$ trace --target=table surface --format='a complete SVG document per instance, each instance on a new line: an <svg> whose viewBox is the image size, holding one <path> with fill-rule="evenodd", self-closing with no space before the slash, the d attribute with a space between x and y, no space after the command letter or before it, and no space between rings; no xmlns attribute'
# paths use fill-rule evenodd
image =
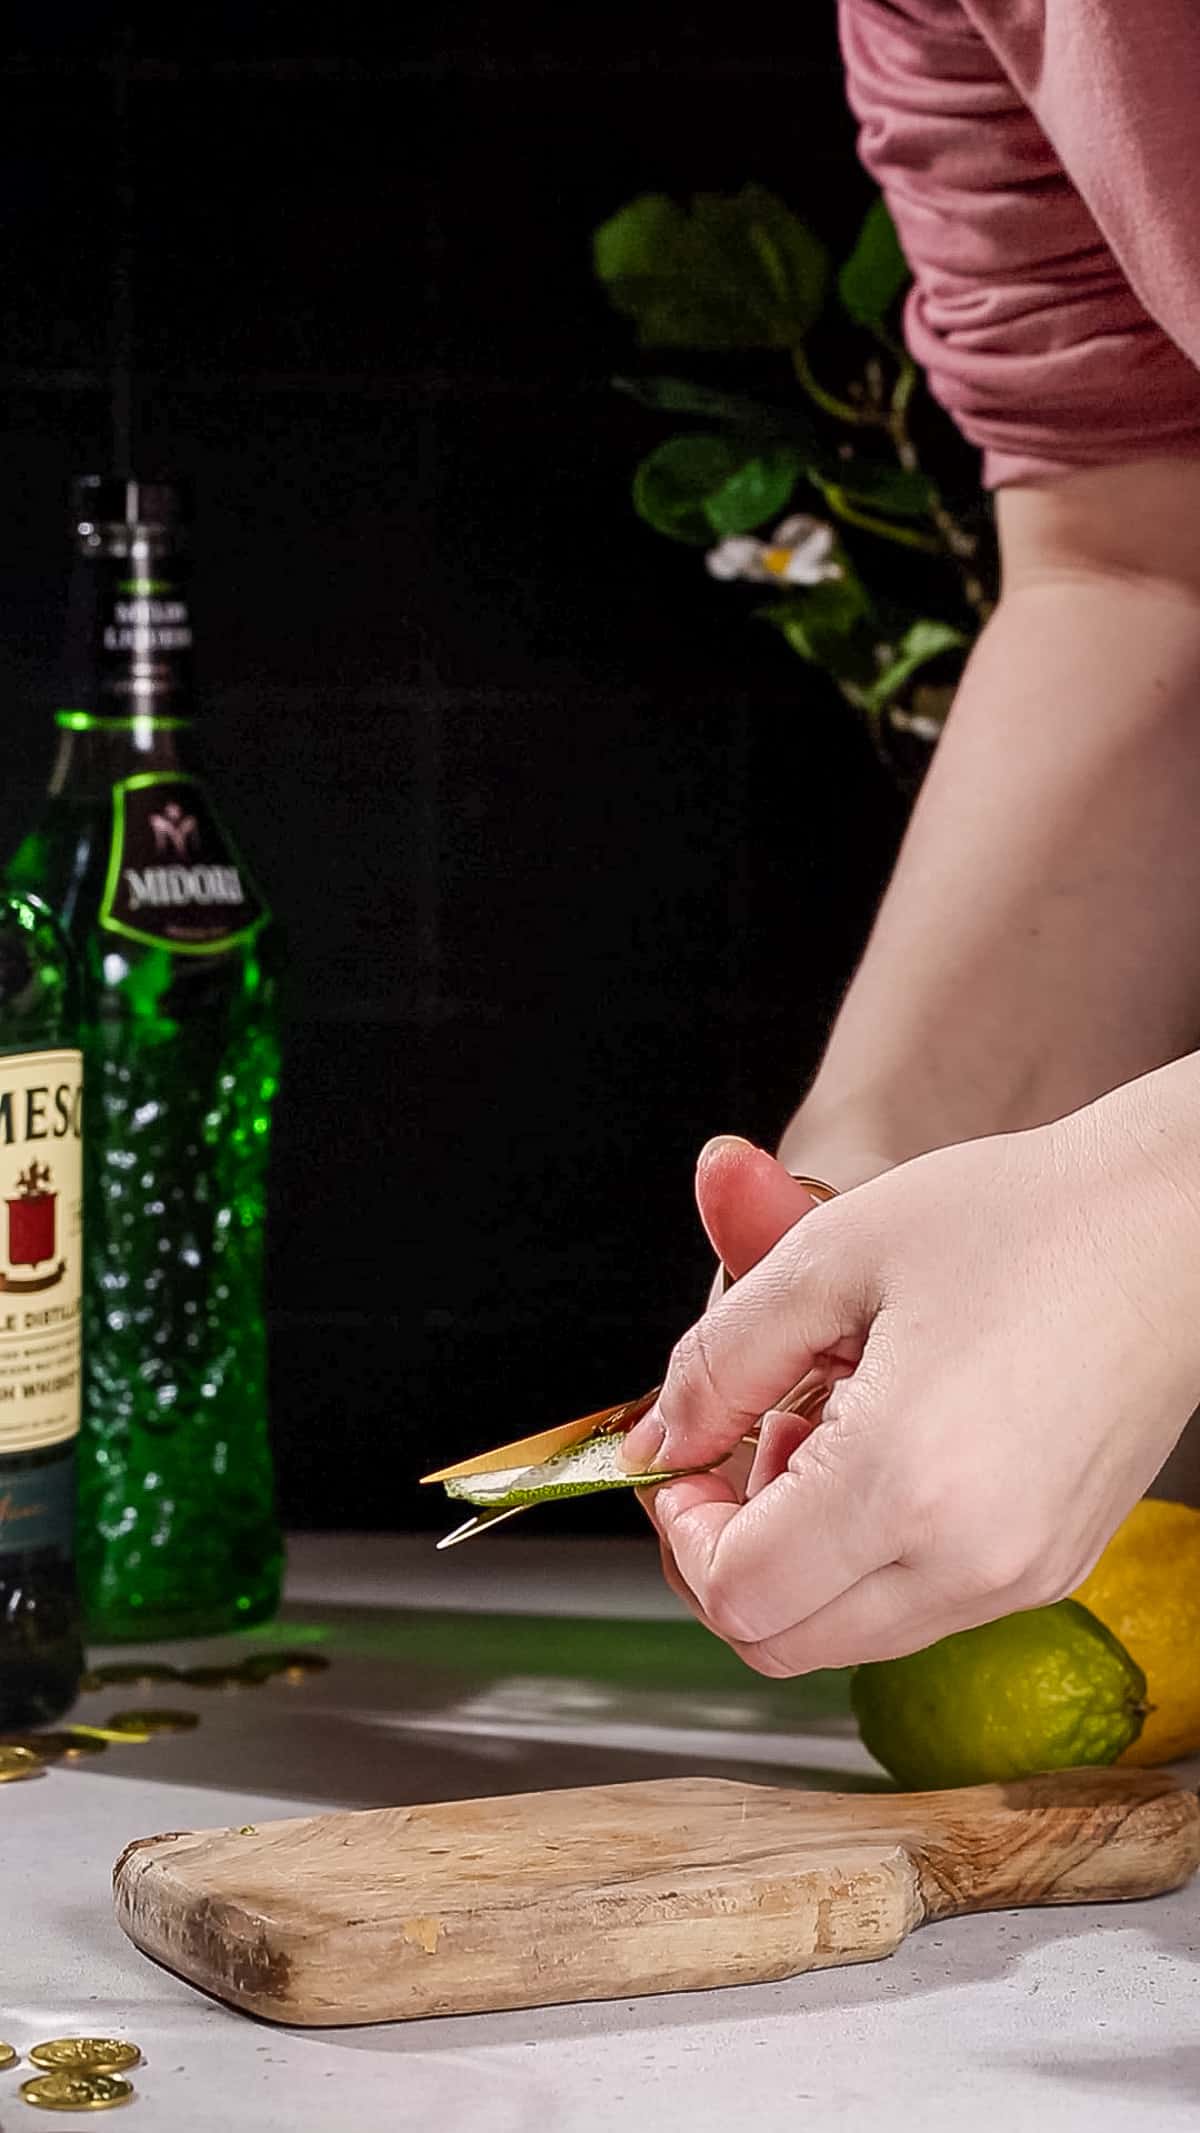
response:
<svg viewBox="0 0 1200 2133"><path fill-rule="evenodd" d="M969 2120L1010 2133L1166 2133L1195 2125L1200 2082L1200 1886L1146 1904L975 1917L916 1932L889 1961L757 1987L337 2031L279 2030L227 2011L139 1955L113 1921L110 1866L130 1838L167 1829L221 1826L321 1810L693 1772L838 1787L878 1782L831 1685L763 1682L699 1635L682 1670L677 1606L661 1585L652 1546L497 1535L443 1558L427 1539L300 1536L292 1545L286 1607L277 1623L234 1639L155 1648L155 1656L195 1661L278 1644L318 1643L333 1664L302 1682L234 1692L162 1689L156 1700L200 1710L199 1730L121 1748L0 1791L0 2034L22 2050L54 2034L128 2034L146 2052L130 2123L148 2133L382 2133L409 2127L428 2133L633 2133L727 2133L749 2120L755 2132L960 2133ZM0 2129L36 2123L17 2093L28 2067L0 2075ZM112 1689L82 1698L77 1715L92 1721L155 1693Z"/></svg>

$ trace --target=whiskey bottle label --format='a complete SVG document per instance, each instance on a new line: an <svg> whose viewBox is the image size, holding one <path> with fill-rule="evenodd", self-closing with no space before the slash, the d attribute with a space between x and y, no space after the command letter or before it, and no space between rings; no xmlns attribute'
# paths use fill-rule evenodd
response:
<svg viewBox="0 0 1200 2133"><path fill-rule="evenodd" d="M76 1049L0 1055L0 1292L0 1455L37 1449L73 1438L79 1430L82 1189L81 1135L82 1057ZM14 1483L0 1480L0 1494Z"/></svg>
<svg viewBox="0 0 1200 2133"><path fill-rule="evenodd" d="M75 1470L74 1445L69 1446L50 1462L15 1473L0 1472L0 1557L35 1549L56 1548L69 1553L72 1540L75 1505Z"/></svg>
<svg viewBox="0 0 1200 2133"><path fill-rule="evenodd" d="M98 922L112 934L184 955L209 956L223 953L252 937L270 915L218 822L201 782L190 775L148 772L132 776L114 785L110 858Z"/></svg>

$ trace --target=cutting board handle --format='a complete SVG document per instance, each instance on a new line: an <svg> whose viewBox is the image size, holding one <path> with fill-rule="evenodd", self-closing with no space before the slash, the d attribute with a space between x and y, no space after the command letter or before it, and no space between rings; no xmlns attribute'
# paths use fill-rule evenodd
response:
<svg viewBox="0 0 1200 2133"><path fill-rule="evenodd" d="M1183 1884L1200 1864L1200 1801L1167 1772L1085 1768L1008 1783L863 1801L862 1834L867 1835L876 1816L881 1834L901 1827L918 1868L921 1897L927 1919L1020 1906L1139 1899Z"/></svg>

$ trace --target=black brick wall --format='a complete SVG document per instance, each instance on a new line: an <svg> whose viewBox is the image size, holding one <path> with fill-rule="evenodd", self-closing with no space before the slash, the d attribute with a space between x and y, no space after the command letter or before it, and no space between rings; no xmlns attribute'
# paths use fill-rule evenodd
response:
<svg viewBox="0 0 1200 2133"><path fill-rule="evenodd" d="M420 1464L632 1392L655 1375L708 1280L689 1190L693 1154L712 1130L773 1135L799 1092L860 939L899 823L896 804L838 703L682 551L640 529L627 503L630 467L659 428L608 389L632 352L589 281L589 231L635 190L771 184L843 242L865 200L824 11L736 23L736 54L684 10L618 10L580 20L549 9L447 7L385 34L360 11L238 7L133 16L130 108L137 195L133 267L143 459L196 474L206 748L217 784L293 943L288 1070L279 1118L271 1292L280 1487L294 1524L402 1525L442 1513L411 1486ZM1 73L0 186L7 250L0 376L0 674L6 711L5 847L31 818L50 756L47 715L67 564L62 502L69 475L108 456L115 16L96 9L11 31ZM572 1522L620 1523L633 1514L604 1502Z"/></svg>

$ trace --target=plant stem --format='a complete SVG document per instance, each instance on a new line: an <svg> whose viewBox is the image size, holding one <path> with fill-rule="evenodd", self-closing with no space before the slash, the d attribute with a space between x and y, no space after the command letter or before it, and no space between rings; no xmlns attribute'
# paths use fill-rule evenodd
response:
<svg viewBox="0 0 1200 2133"><path fill-rule="evenodd" d="M840 679L836 684L844 699L862 720L878 759L890 776L895 768L890 761L883 740L883 712L881 707L871 702L866 694L854 684Z"/></svg>
<svg viewBox="0 0 1200 2133"><path fill-rule="evenodd" d="M933 535L880 518L861 509L852 503L839 485L821 482L821 491L831 509L846 523L901 545L928 553L939 554L943 543Z"/></svg>
<svg viewBox="0 0 1200 2133"><path fill-rule="evenodd" d="M903 469L920 474L927 484L934 535L926 535L873 517L848 503L840 486L820 484L829 504L845 522L905 546L930 553L944 553L959 575L965 600L981 624L989 618L994 605L975 566L978 549L978 539L957 521L921 460L909 428L909 410L921 375L916 364L906 353L902 354L898 375L889 400L861 407L828 391L814 376L802 343L791 350L795 376L814 404L838 422L859 427L883 428Z"/></svg>
<svg viewBox="0 0 1200 2133"><path fill-rule="evenodd" d="M805 349L801 343L792 350L793 367L798 381L817 406L838 421L858 426L885 426L888 418L872 409L859 407L828 392L814 376L809 365Z"/></svg>
<svg viewBox="0 0 1200 2133"><path fill-rule="evenodd" d="M887 734L890 714L883 706L872 704L854 684L839 680L836 685L844 699L861 718L879 764L888 778L912 797L920 783L899 765L888 743Z"/></svg>
<svg viewBox="0 0 1200 2133"><path fill-rule="evenodd" d="M947 506L935 482L922 465L908 425L909 408L919 379L917 365L905 355L892 395L886 425L901 467L922 474L928 485L930 498L929 508L942 548L958 570L966 600L981 622L986 622L994 606L974 566L978 548L977 539L960 525Z"/></svg>

